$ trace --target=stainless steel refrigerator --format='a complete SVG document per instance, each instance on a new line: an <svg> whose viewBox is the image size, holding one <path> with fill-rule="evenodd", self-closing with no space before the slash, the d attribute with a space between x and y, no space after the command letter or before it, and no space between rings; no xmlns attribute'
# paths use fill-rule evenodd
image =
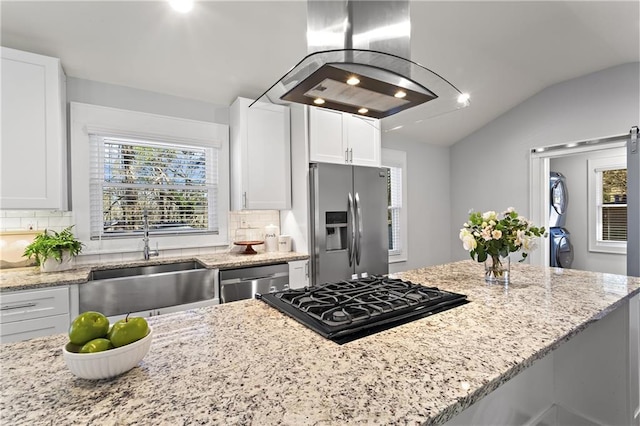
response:
<svg viewBox="0 0 640 426"><path fill-rule="evenodd" d="M318 163L310 166L311 212L311 285L317 285L359 277L384 274L388 274L388 234L387 169L381 168Z"/></svg>

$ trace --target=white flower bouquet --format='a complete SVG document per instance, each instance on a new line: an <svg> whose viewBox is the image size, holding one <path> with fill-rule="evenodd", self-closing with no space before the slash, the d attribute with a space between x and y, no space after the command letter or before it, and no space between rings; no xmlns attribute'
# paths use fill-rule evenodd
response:
<svg viewBox="0 0 640 426"><path fill-rule="evenodd" d="M546 235L544 227L536 227L526 218L518 214L513 208L510 208L498 215L495 211L488 211L483 213L471 211L468 222L464 223L459 235L465 250L469 251L471 258L480 262L485 262L490 256L495 275L500 276L501 272L501 264L500 257L506 257L513 252L522 251L521 263L527 257L529 252L533 251L537 246L535 239Z"/></svg>

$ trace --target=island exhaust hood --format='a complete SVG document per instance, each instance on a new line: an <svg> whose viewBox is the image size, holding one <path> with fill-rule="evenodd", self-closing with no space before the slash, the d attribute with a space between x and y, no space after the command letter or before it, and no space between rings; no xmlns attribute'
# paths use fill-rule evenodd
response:
<svg viewBox="0 0 640 426"><path fill-rule="evenodd" d="M468 106L468 97L446 80L428 69L410 60L410 25L408 0L373 1L365 0L307 0L307 37L308 55L297 64L255 101L251 106L264 102L278 104L300 103L380 119L392 116L405 110L419 106L419 120Z"/></svg>

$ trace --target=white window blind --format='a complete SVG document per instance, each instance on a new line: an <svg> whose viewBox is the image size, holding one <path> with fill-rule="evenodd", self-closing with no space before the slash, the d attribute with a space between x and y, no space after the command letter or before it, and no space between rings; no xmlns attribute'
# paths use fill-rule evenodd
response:
<svg viewBox="0 0 640 426"><path fill-rule="evenodd" d="M402 251L401 225L402 194L402 168L398 167L389 167L388 180L388 215L389 237L389 250L391 255L401 253Z"/></svg>
<svg viewBox="0 0 640 426"><path fill-rule="evenodd" d="M157 141L141 140L92 134L90 138L91 148L90 163L90 230L92 239L130 236L141 233L143 229L142 219L144 210L148 212L149 232L157 234L218 233L217 201L218 195L218 149L194 145L170 144Z"/></svg>

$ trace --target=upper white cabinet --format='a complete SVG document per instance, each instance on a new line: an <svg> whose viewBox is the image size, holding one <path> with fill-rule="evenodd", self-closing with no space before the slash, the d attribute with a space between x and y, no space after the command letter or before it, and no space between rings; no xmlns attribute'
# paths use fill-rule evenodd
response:
<svg viewBox="0 0 640 426"><path fill-rule="evenodd" d="M379 167L381 163L381 136L379 120L320 108L309 107L310 145L310 161L318 162L359 165Z"/></svg>
<svg viewBox="0 0 640 426"><path fill-rule="evenodd" d="M276 210L287 209L291 207L290 125L289 107L264 103L260 103L248 108L252 100L239 97L232 105L230 111L231 155L231 210L254 209L272 209Z"/></svg>
<svg viewBox="0 0 640 426"><path fill-rule="evenodd" d="M2 47L1 82L1 129L2 142L0 150L0 203L3 209L47 209L64 210L68 209L67 189L67 155L66 132L66 80L59 59Z"/></svg>

